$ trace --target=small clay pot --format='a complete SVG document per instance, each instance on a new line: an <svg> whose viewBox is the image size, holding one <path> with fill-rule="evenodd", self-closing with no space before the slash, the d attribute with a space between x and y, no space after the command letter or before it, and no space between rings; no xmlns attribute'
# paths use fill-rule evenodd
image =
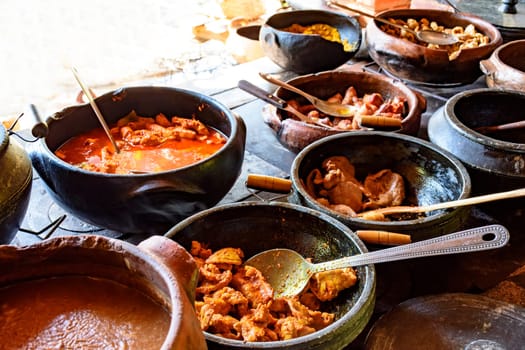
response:
<svg viewBox="0 0 525 350"><path fill-rule="evenodd" d="M0 122L0 224L0 244L6 244L10 243L16 234L24 217L28 207L32 185L32 169L30 159L22 147L8 137L8 133L4 127Z"/></svg>
<svg viewBox="0 0 525 350"><path fill-rule="evenodd" d="M488 87L495 88L499 88L511 90L525 91L525 39L509 42L497 48L488 59L480 61L480 68L486 76L486 83Z"/></svg>

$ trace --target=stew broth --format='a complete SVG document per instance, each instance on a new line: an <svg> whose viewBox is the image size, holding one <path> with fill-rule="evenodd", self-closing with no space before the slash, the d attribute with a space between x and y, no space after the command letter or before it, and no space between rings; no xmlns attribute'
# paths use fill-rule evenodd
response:
<svg viewBox="0 0 525 350"><path fill-rule="evenodd" d="M112 281L81 276L51 278L21 283L0 289L0 337L3 349L123 349L159 350L167 335L170 323L170 315L158 304L140 292Z"/></svg>
<svg viewBox="0 0 525 350"><path fill-rule="evenodd" d="M226 138L218 132L208 127L198 120L176 117L169 119L161 113L153 118L141 117L132 112L112 126L110 131L120 149L120 153L116 153L112 144L102 128L97 128L73 137L56 150L55 154L64 161L86 170L108 173L124 174L158 172L176 169L192 164L209 157L219 150L226 143Z"/></svg>

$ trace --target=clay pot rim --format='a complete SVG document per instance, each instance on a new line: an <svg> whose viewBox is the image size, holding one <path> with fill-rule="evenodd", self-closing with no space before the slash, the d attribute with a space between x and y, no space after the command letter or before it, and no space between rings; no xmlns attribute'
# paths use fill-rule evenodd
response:
<svg viewBox="0 0 525 350"><path fill-rule="evenodd" d="M479 89L466 90L455 95L446 102L444 106L444 114L445 118L449 119L451 125L459 134L473 142L481 144L485 146L501 150L510 150L521 153L525 153L525 143L517 143L496 139L478 132L466 126L456 115L454 111L456 105L461 99L476 95L486 94L490 95L499 94L505 94L519 96L525 99L525 92L514 90L504 90L496 88L477 88Z"/></svg>
<svg viewBox="0 0 525 350"><path fill-rule="evenodd" d="M525 71L518 69L513 66L508 64L500 58L500 53L505 50L509 50L513 47L517 45L521 45L525 46L525 39L519 39L521 40L516 40L508 42L500 46L493 52L491 57L488 60L492 59L496 61L502 65L507 69L514 73L522 75L525 75Z"/></svg>

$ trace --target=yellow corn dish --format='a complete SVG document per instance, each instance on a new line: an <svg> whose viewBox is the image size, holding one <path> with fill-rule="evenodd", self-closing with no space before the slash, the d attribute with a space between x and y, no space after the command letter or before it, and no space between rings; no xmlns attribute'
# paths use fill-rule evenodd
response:
<svg viewBox="0 0 525 350"><path fill-rule="evenodd" d="M342 40L339 32L336 28L326 24L320 23L305 26L298 24L292 24L291 26L283 28L281 30L293 33L299 34L303 34L318 35L327 40L334 42L341 43L343 46L344 51L350 52L354 50L354 43L350 44L347 39Z"/></svg>

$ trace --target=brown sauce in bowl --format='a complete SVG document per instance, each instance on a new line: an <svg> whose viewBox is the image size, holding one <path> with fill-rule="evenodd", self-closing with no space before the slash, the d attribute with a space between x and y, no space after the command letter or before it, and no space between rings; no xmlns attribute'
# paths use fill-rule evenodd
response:
<svg viewBox="0 0 525 350"><path fill-rule="evenodd" d="M0 336L2 349L113 349L126 350L137 349L141 350L160 349L167 335L170 323L170 315L157 303L137 290L105 279L98 279L82 276L69 276L36 280L17 284L0 289Z"/></svg>

